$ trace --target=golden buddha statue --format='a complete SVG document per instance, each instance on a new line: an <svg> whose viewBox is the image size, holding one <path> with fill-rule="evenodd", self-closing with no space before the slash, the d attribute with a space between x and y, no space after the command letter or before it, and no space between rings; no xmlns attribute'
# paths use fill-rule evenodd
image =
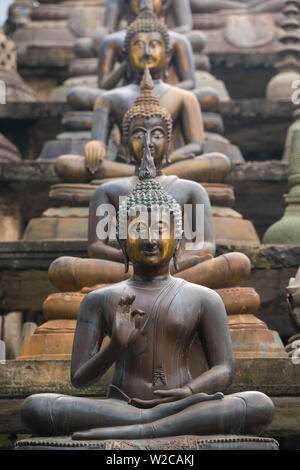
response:
<svg viewBox="0 0 300 470"><path fill-rule="evenodd" d="M233 353L224 304L218 295L209 289L171 276L169 265L179 246L182 234L182 212L179 203L163 189L155 177L155 168L147 134L139 184L120 207L117 219L117 235L122 251L133 266L133 274L129 280L89 293L81 304L77 324L72 354L71 379L73 386L80 388L93 384L115 365L106 399L98 400L54 394L39 394L28 397L22 405L21 416L24 423L35 435L50 436L72 435L72 440L139 439L189 435L234 434L259 434L273 419L274 405L267 396L259 392L245 392L223 396L233 378ZM109 337L109 343L102 347L104 337Z"/></svg>
<svg viewBox="0 0 300 470"><path fill-rule="evenodd" d="M111 89L118 85L121 76L123 75L123 83L131 83L130 70L126 70L126 63L123 58L124 44L126 36L126 30L118 31L118 26L122 19L126 14L129 25L145 8L153 9L157 16L163 21L167 12L172 12L174 29L169 32L171 45L168 72L165 77L166 82L170 75L170 83L185 89L192 89L196 87L194 59L192 47L189 38L190 36L194 45L197 41L196 50L201 52L205 44L205 36L200 32L193 32L185 37L182 33L186 33L192 31L192 18L188 0L175 0L168 2L161 0L121 0L107 3L107 11L105 25L108 31L114 31L113 33L105 36L100 45L98 55L99 60L98 67L98 88ZM112 74L116 62L122 62L121 68L117 70ZM168 26L171 27L169 22Z"/></svg>
<svg viewBox="0 0 300 470"><path fill-rule="evenodd" d="M216 154L195 157L184 162L184 180L174 175L173 168L181 164L175 164L163 169L164 163L169 160L169 152L172 141L172 130L173 122L170 112L160 104L159 100L153 93L153 82L147 67L141 85L141 92L134 104L125 114L122 125L123 131L123 140L126 150L134 164L132 175L101 184L92 195L89 212L88 249L90 257L99 259L84 260L62 257L54 261L49 268L49 279L62 290L78 290L85 287L91 287L101 282L106 283L110 279L100 279L103 272L103 261L111 263L111 275L116 269L119 273L118 263L123 263L124 259L122 252L110 244L108 235L105 240L99 240L96 229L103 217L97 215L101 206L110 203L117 211L119 207L119 198L127 196L131 193L138 181L138 174L143 156L146 135L148 137L150 149L155 162L157 178L161 185L176 199L183 209L189 203L193 208L193 226L196 227L196 205L203 205L204 223L203 239L194 244L192 253L188 253L185 248L186 240L182 244L183 253L178 264L180 272L198 264L207 255L213 256L215 252L215 241L210 202L206 190L198 183L192 180L192 174L198 171L214 173L214 180L218 180L230 167L227 157L221 154ZM224 278L220 279L221 286L217 283L216 287L228 287L239 284L248 274L250 267L248 258L241 254L234 253L206 262L207 268L206 276L211 270L215 271L217 262L223 265L223 269L228 269L229 259L233 263L230 267L224 285ZM194 282L205 283L205 278L199 276L199 272L196 268L193 276ZM104 160L103 163L109 171L109 163L118 164ZM78 266L78 277L75 273L74 263ZM63 156L59 161L64 162ZM100 171L104 170L100 165ZM72 279L70 286L70 275Z"/></svg>
<svg viewBox="0 0 300 470"><path fill-rule="evenodd" d="M169 27L178 32L185 33L192 30L192 20L189 0L151 0L154 11L161 20L165 20ZM125 19L129 25L140 13L146 0L112 0L107 3L104 25L107 31L111 33L119 30L120 23Z"/></svg>
<svg viewBox="0 0 300 470"><path fill-rule="evenodd" d="M144 156L146 143L150 150L156 169L156 180L172 198L176 200L183 210L185 232L177 251L176 261L170 265L171 273L177 278L215 289L224 301L234 341L234 347L245 355L257 355L257 340L261 343L258 349L259 357L281 357L286 355L278 337L274 338L275 332L270 332L264 323L252 316L259 307L259 296L254 289L235 287L240 285L250 273L251 265L249 259L242 253L231 253L213 258L215 251L214 226L210 202L206 191L202 185L189 179L183 179L166 172L162 163L167 159L172 136L172 118L167 109L161 107L158 98L152 93L153 83L147 68L141 86L142 90L134 105L125 115L123 121L123 132L126 149L135 164L135 174L101 184L94 192L90 203L89 222L88 251L91 259L60 257L49 266L49 279L63 292L50 295L44 302L44 314L50 321L40 326L23 346L19 359L49 359L54 357L58 359L66 359L70 356L76 320L80 304L88 293L93 290L128 279L133 272L133 267L128 264L128 272L123 272L124 254L104 226L114 227L114 215L119 210L120 198L129 196L139 181L139 168L145 166ZM203 174L207 171L211 174L211 167L207 165L206 157L200 156L183 163L190 165L186 172L193 174L193 165L198 159L202 166ZM231 232L239 228L236 224L246 221L231 218L225 220L224 225L230 226ZM229 161L225 156L219 154L218 158L226 169ZM104 234L99 235L99 228L102 224ZM105 216L109 206L109 219ZM260 341L259 330L264 334Z"/></svg>
<svg viewBox="0 0 300 470"><path fill-rule="evenodd" d="M92 140L85 145L85 157L77 155L65 155L57 159L56 172L64 182L87 182L94 178L98 179L97 170L101 168L101 163L105 158L127 161L121 144L116 156L107 154L107 147L111 134L112 125L116 125L122 134L122 119L127 110L131 108L140 92L140 82L147 64L154 81L154 93L159 99L163 107L168 109L174 122L174 136L170 156L171 162L202 154L204 150L214 151L222 149L230 159L241 159L240 154L236 147L231 145L227 139L208 132L204 135L203 121L200 107L195 95L183 89L164 83L162 79L168 60L170 49L170 39L167 27L157 19L153 12L145 9L127 30L125 42L125 55L132 74L132 83L126 86L105 92L95 100L92 134ZM80 87L69 93L69 102L73 105L81 108L86 106L86 95L82 93ZM121 165L119 175L117 173L117 166L114 164L114 176L123 176L125 171Z"/></svg>

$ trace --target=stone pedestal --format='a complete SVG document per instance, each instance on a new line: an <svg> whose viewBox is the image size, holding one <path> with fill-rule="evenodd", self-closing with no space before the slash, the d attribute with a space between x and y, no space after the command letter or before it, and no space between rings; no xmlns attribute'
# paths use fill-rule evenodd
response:
<svg viewBox="0 0 300 470"><path fill-rule="evenodd" d="M277 440L262 437L231 435L213 435L211 436L175 436L177 437L137 440L77 441L73 441L70 437L60 438L31 438L18 441L15 447L16 450L111 450L128 450L176 450L180 451L193 450L271 450L275 451L280 449Z"/></svg>

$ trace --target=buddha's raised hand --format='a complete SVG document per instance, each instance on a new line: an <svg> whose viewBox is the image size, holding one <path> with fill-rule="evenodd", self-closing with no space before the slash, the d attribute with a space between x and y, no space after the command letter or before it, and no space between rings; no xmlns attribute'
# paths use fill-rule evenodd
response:
<svg viewBox="0 0 300 470"><path fill-rule="evenodd" d="M128 295L121 298L119 302L117 310L114 317L114 321L112 331L112 339L121 349L125 350L133 344L137 339L140 334L140 329L136 327L137 321L146 314L144 312L137 309L132 311L132 305L136 297L133 295Z"/></svg>
<svg viewBox="0 0 300 470"><path fill-rule="evenodd" d="M90 171L93 175L96 172L99 167L101 161L105 159L106 153L106 148L102 141L92 140L85 145L85 150L86 166Z"/></svg>

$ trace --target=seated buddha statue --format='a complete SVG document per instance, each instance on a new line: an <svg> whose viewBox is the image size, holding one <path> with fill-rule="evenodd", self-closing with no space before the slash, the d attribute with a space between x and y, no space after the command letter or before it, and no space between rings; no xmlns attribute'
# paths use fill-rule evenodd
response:
<svg viewBox="0 0 300 470"><path fill-rule="evenodd" d="M210 135L207 131L205 143L203 121L200 107L197 99L194 94L186 90L166 84L162 80L170 48L170 39L167 28L151 11L147 10L142 12L134 23L127 30L125 42L125 51L126 59L130 66L132 77L132 83L100 94L96 89L93 119L92 140L85 145L85 157L73 155L64 156L63 161L59 158L56 167L57 174L64 181L71 181L74 176L73 166L76 165L77 182L86 181L87 175L90 181L93 177L97 178L96 172L104 158L116 158L111 155L107 155L107 147L111 133L112 125L116 125L122 135L122 119L127 110L131 108L140 92L140 83L147 65L154 81L154 93L159 99L163 107L168 109L174 122L174 136L170 156L171 161L187 158L192 154L197 155L203 154L204 144L211 150L223 148L229 157L238 158L236 154L236 147L232 146L227 140L220 136ZM68 94L70 104L81 108L86 106L86 96L79 86ZM121 144L116 159L127 161Z"/></svg>
<svg viewBox="0 0 300 470"><path fill-rule="evenodd" d="M224 396L225 391L233 380L233 352L224 304L218 295L209 289L171 276L169 265L177 250L182 236L182 211L177 201L164 190L155 176L155 168L148 142L145 146L145 163L139 175L140 181L130 196L121 204L117 219L117 235L124 257L133 264L133 273L130 279L89 293L81 303L73 346L71 369L71 383L78 388L87 387L101 378L115 364L106 399L93 399L55 394L37 394L26 398L21 409L21 419L34 435L49 436L72 435L72 440L138 439L188 435L234 434L259 434L273 420L274 406L270 398L259 392L245 392ZM102 346L105 336L109 338L108 345Z"/></svg>
<svg viewBox="0 0 300 470"><path fill-rule="evenodd" d="M150 0L153 5L154 12L162 20L166 19L167 25L177 32L184 33L192 30L192 20L189 0ZM142 0L112 0L108 2L107 1L104 25L107 31L111 33L119 30L120 23L125 19L129 24L135 20L136 16L138 16L143 6L148 1Z"/></svg>
<svg viewBox="0 0 300 470"><path fill-rule="evenodd" d="M98 53L98 88L111 89L118 85L120 81L120 72L123 76L122 83L131 83L130 71L126 70L126 63L123 56L125 37L126 39L126 30L118 31L118 25L122 18L122 15L126 12L131 13L128 24L134 20L134 14L138 15L145 8L154 8L155 13L163 20L167 9L172 3L172 10L174 15L180 24L175 31L170 31L170 57L169 70L165 77L166 82L169 76L172 84L176 83L176 85L185 89L192 89L196 87L195 76L195 67L192 47L188 38L181 34L182 31L191 31L192 25L190 8L187 0L181 1L164 2L163 0L152 1L154 0L136 0L127 1L122 0L112 5L108 1L107 6L107 18L108 28L115 32L105 36L101 43ZM205 44L205 39L202 33L198 32L192 32L192 39L194 43L197 35L197 50L202 50ZM121 62L124 70L118 69L112 75L111 73L117 62Z"/></svg>
<svg viewBox="0 0 300 470"><path fill-rule="evenodd" d="M204 222L203 239L193 244L192 252L186 249L187 240L183 240L181 247L182 252L178 264L181 275L192 276L193 282L206 284L212 282L211 287L230 287L238 284L249 274L250 264L248 258L240 253L231 253L211 260L207 259L207 255L215 256L215 241L210 202L206 191L202 185L193 180L193 173L202 170L203 180L206 172L215 181L221 178L230 169L230 162L225 155L219 154L200 156L175 164L163 169L163 163L167 161L172 138L172 117L168 110L160 105L158 98L153 93L153 83L147 67L141 85L141 91L132 108L126 112L122 123L124 144L127 152L134 163L132 175L101 184L94 192L90 204L89 215L88 248L89 255L94 259L80 259L68 257L60 257L49 266L49 279L62 290L75 290L96 285L100 282L106 282L114 278L115 283L125 276L119 272L119 263L123 263L124 259L123 253L109 239L109 235L100 240L96 231L105 214L99 214L99 210L107 204L111 204L117 212L119 208L119 198L128 196L137 184L139 170L143 157L146 135L149 140L150 150L155 163L158 181L169 194L176 199L183 209L188 204L192 206L193 228L197 225L197 205L203 206ZM101 177L110 170L110 163L116 166L122 163L104 160L96 174ZM111 278L103 279L103 268L109 262ZM64 165L64 157L60 157L60 164ZM119 279L118 274L114 277L113 272L119 273ZM184 179L177 177L181 174ZM206 261L202 264L204 256Z"/></svg>

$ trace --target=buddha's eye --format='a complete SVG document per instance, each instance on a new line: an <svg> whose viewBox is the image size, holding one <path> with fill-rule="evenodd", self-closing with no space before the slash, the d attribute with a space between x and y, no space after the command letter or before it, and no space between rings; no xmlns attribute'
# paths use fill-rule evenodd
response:
<svg viewBox="0 0 300 470"><path fill-rule="evenodd" d="M152 226L152 235L155 236L159 236L163 234L165 234L165 235L169 233L169 226L166 222L162 221L159 221Z"/></svg>
<svg viewBox="0 0 300 470"><path fill-rule="evenodd" d="M162 139L164 136L163 132L159 130L155 130L152 134L152 136L153 138L159 140L157 139Z"/></svg>
<svg viewBox="0 0 300 470"><path fill-rule="evenodd" d="M144 41L140 40L138 40L134 42L134 46L136 46L140 48L144 48L145 46L145 45Z"/></svg>
<svg viewBox="0 0 300 470"><path fill-rule="evenodd" d="M144 238L147 236L148 228L147 224L139 222L137 222L130 227L130 232L129 232L131 237L136 238L134 237Z"/></svg>
<svg viewBox="0 0 300 470"><path fill-rule="evenodd" d="M135 132L133 135L133 137L134 139L139 141L144 139L144 133L141 131L137 131L139 132Z"/></svg>
<svg viewBox="0 0 300 470"><path fill-rule="evenodd" d="M155 48L160 45L160 41L158 40L152 40L150 43L150 47Z"/></svg>

